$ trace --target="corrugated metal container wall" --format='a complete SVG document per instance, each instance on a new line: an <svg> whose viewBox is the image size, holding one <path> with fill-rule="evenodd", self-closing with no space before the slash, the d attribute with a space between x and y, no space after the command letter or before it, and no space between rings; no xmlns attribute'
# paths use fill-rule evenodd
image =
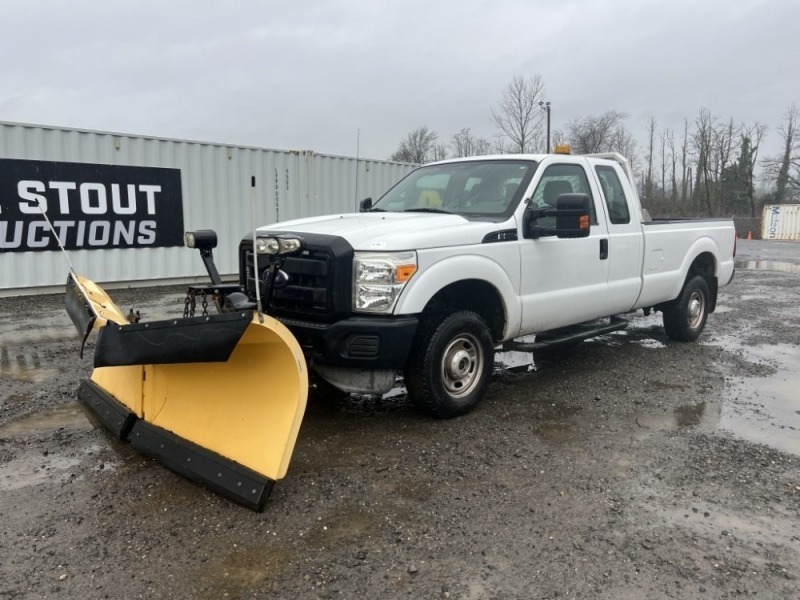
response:
<svg viewBox="0 0 800 600"><path fill-rule="evenodd" d="M761 227L761 237L765 240L800 240L800 204L782 204L778 205L768 205L763 208Z"/></svg>
<svg viewBox="0 0 800 600"><path fill-rule="evenodd" d="M0 159L16 159L20 161L52 161L62 163L90 163L95 166L113 165L179 169L184 230L212 228L218 232L219 244L214 256L221 274L237 273L236 251L240 238L252 229L250 176L256 176L256 224L261 225L309 216L355 211L362 197L378 197L414 167L405 164L316 154L311 151L283 151L182 140L174 140L114 133L0 122ZM68 254L77 271L100 282L128 282L197 277L204 281L205 271L196 253L175 245L168 247L109 248L92 250L72 249ZM66 278L67 264L59 251L0 251L0 294L29 293L34 288L62 285ZM0 214L0 243L5 250L15 234L10 221L3 223L5 209ZM0 207L19 202L17 197L9 198L0 193Z"/></svg>

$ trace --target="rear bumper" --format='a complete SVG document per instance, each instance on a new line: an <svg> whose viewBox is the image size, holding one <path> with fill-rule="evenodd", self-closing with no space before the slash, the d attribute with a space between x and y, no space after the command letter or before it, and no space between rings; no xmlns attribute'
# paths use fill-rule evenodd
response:
<svg viewBox="0 0 800 600"><path fill-rule="evenodd" d="M406 317L352 317L330 324L324 324L288 319L278 318L297 339L310 362L317 362L328 365L368 369L402 369L407 361L418 324L418 318L414 316Z"/></svg>

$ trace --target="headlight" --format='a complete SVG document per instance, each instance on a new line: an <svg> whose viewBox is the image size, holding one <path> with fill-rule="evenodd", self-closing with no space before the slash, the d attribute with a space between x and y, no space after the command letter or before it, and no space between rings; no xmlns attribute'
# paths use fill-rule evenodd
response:
<svg viewBox="0 0 800 600"><path fill-rule="evenodd" d="M299 250L302 246L301 240L297 238L281 237L257 237L255 244L256 253L269 255L282 254L289 254Z"/></svg>
<svg viewBox="0 0 800 600"><path fill-rule="evenodd" d="M255 249L258 254L266 254L273 255L278 253L279 249L279 244L276 238L257 238L255 244Z"/></svg>
<svg viewBox="0 0 800 600"><path fill-rule="evenodd" d="M353 302L354 310L359 312L380 313L388 313L392 311L403 288L417 270L416 252L412 252L390 253L357 252L354 257L353 286Z"/></svg>

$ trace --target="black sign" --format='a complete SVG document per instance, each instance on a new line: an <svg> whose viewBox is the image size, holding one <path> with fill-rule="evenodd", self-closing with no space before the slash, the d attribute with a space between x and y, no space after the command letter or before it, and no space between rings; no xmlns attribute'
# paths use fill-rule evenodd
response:
<svg viewBox="0 0 800 600"><path fill-rule="evenodd" d="M180 169L5 159L0 159L0 252L18 252L58 250L58 239L67 250L82 249L136 248L181 246L184 229ZM44 211L52 224L52 231L44 216Z"/></svg>

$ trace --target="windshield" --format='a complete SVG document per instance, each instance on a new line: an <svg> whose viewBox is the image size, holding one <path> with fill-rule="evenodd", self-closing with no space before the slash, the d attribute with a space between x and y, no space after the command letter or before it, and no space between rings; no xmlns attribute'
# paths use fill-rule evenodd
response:
<svg viewBox="0 0 800 600"><path fill-rule="evenodd" d="M537 165L535 161L513 160L486 160L448 163L421 167L403 179L375 203L371 210L397 212L438 212L480 217L506 217L513 211L530 182Z"/></svg>

